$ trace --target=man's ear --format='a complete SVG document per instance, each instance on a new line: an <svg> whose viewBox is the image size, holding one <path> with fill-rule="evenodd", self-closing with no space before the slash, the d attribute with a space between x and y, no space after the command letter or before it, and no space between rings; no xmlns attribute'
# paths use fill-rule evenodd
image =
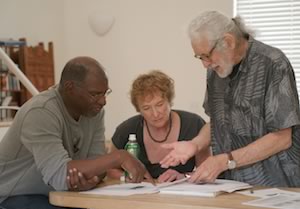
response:
<svg viewBox="0 0 300 209"><path fill-rule="evenodd" d="M73 81L65 81L63 85L64 90L67 94L68 93L74 92L75 84Z"/></svg>
<svg viewBox="0 0 300 209"><path fill-rule="evenodd" d="M226 48L232 50L236 48L236 45L237 43L235 38L232 34L226 33L223 38L223 44L224 48Z"/></svg>

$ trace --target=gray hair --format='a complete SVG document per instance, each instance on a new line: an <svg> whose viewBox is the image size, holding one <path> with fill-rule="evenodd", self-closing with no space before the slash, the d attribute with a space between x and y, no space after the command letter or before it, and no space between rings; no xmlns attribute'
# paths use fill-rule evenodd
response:
<svg viewBox="0 0 300 209"><path fill-rule="evenodd" d="M221 13L214 11L207 11L202 13L190 22L188 29L188 35L192 41L199 41L205 38L212 44L217 40L223 37L224 33L228 33L232 34L239 40L243 38L247 38L254 33L248 29L245 25L241 17L238 16L234 18L229 18Z"/></svg>

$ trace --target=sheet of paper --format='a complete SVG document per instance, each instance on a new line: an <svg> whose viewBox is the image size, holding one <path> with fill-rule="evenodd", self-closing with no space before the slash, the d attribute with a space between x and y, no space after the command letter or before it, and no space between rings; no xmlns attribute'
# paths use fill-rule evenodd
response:
<svg viewBox="0 0 300 209"><path fill-rule="evenodd" d="M81 192L79 193L86 194L106 195L108 195L115 196L113 195L120 196L127 196L137 194L150 194L159 192L159 189L155 186L150 183L144 182L140 183L125 183L108 186L103 187L94 189L92 190Z"/></svg>
<svg viewBox="0 0 300 209"><path fill-rule="evenodd" d="M171 186L177 184L179 184L188 180L190 177L185 177L185 178L170 182L166 182L157 184L156 186L159 188L161 188Z"/></svg>
<svg viewBox="0 0 300 209"><path fill-rule="evenodd" d="M181 183L185 181L187 181L188 177L183 179L182 179L171 182L166 182L158 184L155 186L150 183L145 182L139 183L125 183L108 186L94 189L92 190L82 192L80 193L87 194L108 195L125 196L127 196L137 194L148 194L155 193L159 192L159 188L167 187L173 185Z"/></svg>
<svg viewBox="0 0 300 209"><path fill-rule="evenodd" d="M178 194L182 195L199 196L213 197L223 192L229 192L229 193L242 189L250 188L251 186L248 184L240 182L228 180L217 179L214 183L206 183L196 184L185 182L162 188L160 188L160 193L165 194Z"/></svg>
<svg viewBox="0 0 300 209"><path fill-rule="evenodd" d="M300 196L300 193L296 192L289 191L283 190L276 188L269 188L271 189L266 189L256 190L251 192L251 190L237 192L237 193L249 196L258 197L262 198L265 197L269 197L274 196L280 194L284 194L292 196Z"/></svg>
<svg viewBox="0 0 300 209"><path fill-rule="evenodd" d="M256 200L245 202L242 204L247 205L254 206L271 208L282 209L299 209L300 207L300 196L291 196L288 194L279 194L269 197L267 197Z"/></svg>
<svg viewBox="0 0 300 209"><path fill-rule="evenodd" d="M172 194L179 195L198 196L213 197L217 195L217 192L219 192L207 185L206 186L202 185L191 184L191 183L186 182L184 183L168 187L161 188L160 191L161 194Z"/></svg>
<svg viewBox="0 0 300 209"><path fill-rule="evenodd" d="M171 194L191 195L202 196L211 196L209 197L215 196L220 192L232 192L237 190L251 187L250 185L245 183L227 180L223 180L217 179L215 183L207 184L195 184L186 182L189 177L172 182L169 182L158 184L155 186L150 183L145 182L139 183L125 183L107 186L79 193L85 194L108 195L125 196L137 194L148 194L162 192L160 193Z"/></svg>

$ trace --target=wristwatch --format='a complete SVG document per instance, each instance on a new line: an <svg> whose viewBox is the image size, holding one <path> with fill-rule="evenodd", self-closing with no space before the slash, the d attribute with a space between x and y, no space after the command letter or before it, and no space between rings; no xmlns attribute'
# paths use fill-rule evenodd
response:
<svg viewBox="0 0 300 209"><path fill-rule="evenodd" d="M234 160L231 152L227 152L229 153L226 153L228 157L227 165L229 170L235 169L237 165L236 161Z"/></svg>

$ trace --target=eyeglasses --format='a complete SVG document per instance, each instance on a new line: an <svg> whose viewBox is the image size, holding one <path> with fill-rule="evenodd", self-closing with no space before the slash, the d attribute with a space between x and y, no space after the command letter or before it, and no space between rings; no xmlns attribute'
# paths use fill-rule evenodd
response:
<svg viewBox="0 0 300 209"><path fill-rule="evenodd" d="M80 85L76 84L76 86L85 91L88 95L93 101L97 101L101 98L107 97L108 95L112 93L112 89L108 88L105 92L98 93L92 92L90 92L84 88Z"/></svg>
<svg viewBox="0 0 300 209"><path fill-rule="evenodd" d="M95 100L99 100L101 98L106 97L110 94L112 93L112 89L108 88L105 92L101 93L92 93L87 91L91 98L93 98Z"/></svg>
<svg viewBox="0 0 300 209"><path fill-rule="evenodd" d="M213 52L217 46L220 40L219 38L215 43L213 47L211 49L208 54L199 55L195 54L194 57L203 61L211 61L211 57Z"/></svg>

